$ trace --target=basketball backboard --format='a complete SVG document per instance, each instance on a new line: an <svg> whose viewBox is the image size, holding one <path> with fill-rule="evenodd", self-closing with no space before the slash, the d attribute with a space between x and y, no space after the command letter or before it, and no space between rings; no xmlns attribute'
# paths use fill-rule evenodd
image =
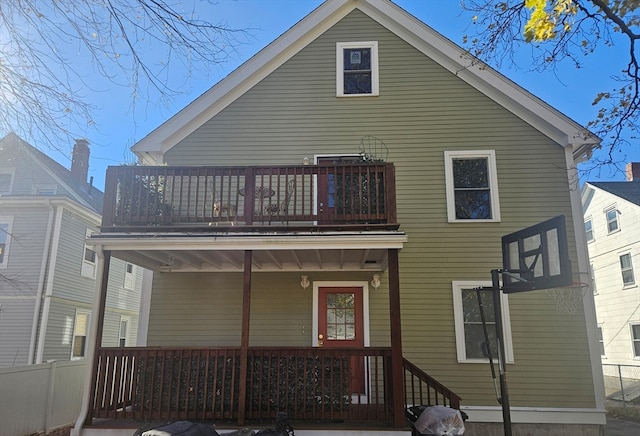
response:
<svg viewBox="0 0 640 436"><path fill-rule="evenodd" d="M504 270L502 274L504 293L510 293L567 286L572 283L571 264L569 260L565 221L565 217L562 215L502 237L503 262Z"/></svg>

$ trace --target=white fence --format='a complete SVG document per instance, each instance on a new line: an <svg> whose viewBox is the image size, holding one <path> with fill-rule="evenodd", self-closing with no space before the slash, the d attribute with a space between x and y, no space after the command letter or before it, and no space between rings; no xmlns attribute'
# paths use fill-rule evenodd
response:
<svg viewBox="0 0 640 436"><path fill-rule="evenodd" d="M46 434L51 430L74 423L80 412L85 373L85 361L65 361L25 366L0 368L0 434L10 436L21 436L42 433Z"/></svg>

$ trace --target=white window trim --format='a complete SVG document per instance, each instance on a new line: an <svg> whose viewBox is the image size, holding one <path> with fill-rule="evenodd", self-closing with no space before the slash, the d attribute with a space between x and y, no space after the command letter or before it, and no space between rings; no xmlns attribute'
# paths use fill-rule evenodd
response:
<svg viewBox="0 0 640 436"><path fill-rule="evenodd" d="M59 187L55 184L45 184L41 185L36 185L32 187L32 195L43 196L55 196L57 193L57 187ZM43 193L43 191L46 192L51 192L49 193Z"/></svg>
<svg viewBox="0 0 640 436"><path fill-rule="evenodd" d="M78 360L85 359L86 357L87 348L91 326L91 311L88 310L76 309L75 314L73 325L71 343L70 356L70 360ZM73 351L75 346L76 334L75 336L78 315L87 315L87 323L85 335L85 347L84 351L86 353L82 356L73 356Z"/></svg>
<svg viewBox="0 0 640 436"><path fill-rule="evenodd" d="M606 358L606 352L604 338L604 334L603 325L598 323L597 328L599 331L600 335L602 338L602 340L601 341L599 337L598 340L599 345L601 342L602 344L602 351L601 356L602 358Z"/></svg>
<svg viewBox="0 0 640 436"><path fill-rule="evenodd" d="M7 232L5 241L4 254L2 263L0 263L0 269L5 269L8 265L8 260L10 252L11 239L13 222L13 216L0 216L0 224L7 224Z"/></svg>
<svg viewBox="0 0 640 436"><path fill-rule="evenodd" d="M640 343L640 337L634 340L633 327L634 326L640 325L640 323L630 323L629 325L629 329L631 344L631 355L634 360L640 360L640 355L636 356L634 342L639 341Z"/></svg>
<svg viewBox="0 0 640 436"><path fill-rule="evenodd" d="M136 278L137 274L136 265L129 262L125 262L124 267L124 271L123 288L129 290L135 289ZM127 268L128 264L132 266L132 273L127 272Z"/></svg>
<svg viewBox="0 0 640 436"><path fill-rule="evenodd" d="M123 339L125 340L125 346L130 343L130 336L131 322L131 318L128 316L122 316L121 315L120 320L118 327L118 342L117 346L120 347L120 340ZM123 321L126 322L126 331L124 337L122 336L121 327Z"/></svg>
<svg viewBox="0 0 640 436"><path fill-rule="evenodd" d="M637 286L637 281L635 268L633 260L633 256L631 252L619 252L618 255L618 263L620 266L620 276L622 283L623 289L627 289L632 288ZM621 262L621 257L627 255L628 255L630 260L631 266L630 270L633 276L633 282L629 283L624 283L623 272Z"/></svg>
<svg viewBox="0 0 640 436"><path fill-rule="evenodd" d="M97 262L90 262L85 259L86 250L89 249L96 251L92 248L88 247L85 240L85 242L82 253L81 276L95 279L96 276ZM85 237L88 238L92 235L92 230L87 228L86 232Z"/></svg>
<svg viewBox="0 0 640 436"><path fill-rule="evenodd" d="M336 43L336 95L339 97L348 97L379 96L379 79L378 56L378 41L366 41L364 42L340 42ZM371 48L371 93L363 94L344 94L344 63L343 50L350 48Z"/></svg>
<svg viewBox="0 0 640 436"><path fill-rule="evenodd" d="M324 287L362 287L363 307L363 339L364 347L370 347L369 296L369 283L366 281L313 281L313 301L312 305L313 313L311 339L311 347L318 347L318 326L319 288Z"/></svg>
<svg viewBox="0 0 640 436"><path fill-rule="evenodd" d="M454 315L457 356L458 363L487 363L489 359L472 359L466 357L464 326L462 299L462 289L473 289L479 287L488 287L492 286L491 282L481 281L452 281L452 287ZM512 338L510 320L508 298L503 292L500 292L501 299L503 330L506 359L507 363L514 363L514 358ZM493 356L494 362L497 362L497 350L491 350L496 354Z"/></svg>
<svg viewBox="0 0 640 436"><path fill-rule="evenodd" d="M584 221L585 232L585 236L588 243L593 242L595 239L595 235L593 223L593 220L591 216L587 217L586 217ZM586 223L589 222L591 223L591 239L589 239L588 234L588 232L586 230Z"/></svg>
<svg viewBox="0 0 640 436"><path fill-rule="evenodd" d="M446 188L448 222L453 223L501 222L499 199L495 150L479 150L475 151L444 151ZM492 219L457 219L455 208L455 194L453 176L453 167L452 163L454 158L486 158L487 160Z"/></svg>
<svg viewBox="0 0 640 436"><path fill-rule="evenodd" d="M12 192L15 179L15 168L9 168L7 169L3 169L0 173L1 174L7 174L11 176L9 187L8 191L0 191L0 196L3 195L11 195Z"/></svg>
<svg viewBox="0 0 640 436"><path fill-rule="evenodd" d="M617 209L617 206L614 204L604 209L605 219L607 231L608 234L613 234L618 232L621 230L620 215L620 214ZM614 230L610 231L609 229L609 225L610 221L607 216L609 211L614 211L616 218L615 222L616 220L617 228Z"/></svg>

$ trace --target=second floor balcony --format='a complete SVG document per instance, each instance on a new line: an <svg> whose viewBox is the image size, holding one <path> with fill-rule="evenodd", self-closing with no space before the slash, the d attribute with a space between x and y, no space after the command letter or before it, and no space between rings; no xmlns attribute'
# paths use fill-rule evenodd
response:
<svg viewBox="0 0 640 436"><path fill-rule="evenodd" d="M331 165L267 166L240 167L128 166L110 167L107 172L102 228L103 232L137 231L141 232L202 231L273 231L363 229L397 230L394 165L389 163L338 162Z"/></svg>

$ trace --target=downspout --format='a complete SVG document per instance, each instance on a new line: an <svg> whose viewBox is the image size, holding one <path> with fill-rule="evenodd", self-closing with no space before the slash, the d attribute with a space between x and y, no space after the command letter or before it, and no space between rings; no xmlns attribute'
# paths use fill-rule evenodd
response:
<svg viewBox="0 0 640 436"><path fill-rule="evenodd" d="M98 342L102 336L100 324L104 317L100 315L100 311L104 311L104 306L106 298L106 292L109 269L110 257L110 251L105 261L105 255L101 246L95 246L95 250L97 258L97 269L91 318L90 335L87 346L87 356L84 374L84 382L82 399L80 413L73 428L71 430L70 436L80 436L82 433L82 428L89 415L89 412L94 382L94 371Z"/></svg>
<svg viewBox="0 0 640 436"><path fill-rule="evenodd" d="M571 144L565 148L565 155L574 231L577 253L579 272L581 282L589 283L588 291L583 298L583 305L592 373L596 410L604 412L605 408L604 404L605 394L602 367L602 362L599 349L597 331L597 320L591 280L589 272L589 260L584 223L584 216L580 192L579 177L577 166L573 156L573 147Z"/></svg>
<svg viewBox="0 0 640 436"><path fill-rule="evenodd" d="M44 289L44 283L49 257L49 249L51 245L51 240L53 221L55 211L50 201L48 201L49 210L49 214L47 227L44 246L43 248L42 259L38 282L37 291L33 317L31 334L27 364L30 365L34 363L36 341L38 328L40 317L40 312L42 301L42 297Z"/></svg>
<svg viewBox="0 0 640 436"><path fill-rule="evenodd" d="M56 211L55 230L54 228L49 267L46 289L44 299L44 306L42 313L40 324L40 329L38 337L36 364L42 363L50 308L51 298L53 291L53 283L57 260L61 233L63 206L57 206Z"/></svg>

